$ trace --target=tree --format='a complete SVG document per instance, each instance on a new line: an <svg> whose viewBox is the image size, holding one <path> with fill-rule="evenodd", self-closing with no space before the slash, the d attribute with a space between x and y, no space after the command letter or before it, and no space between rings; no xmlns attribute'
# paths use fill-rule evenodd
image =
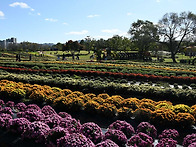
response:
<svg viewBox="0 0 196 147"><path fill-rule="evenodd" d="M159 31L161 35L164 39L164 41L167 45L169 50L171 53L171 57L174 63L176 63L176 60L175 55L179 52L180 48L181 47L184 40L190 40L193 38L195 38L196 30L196 15L191 12L183 12L178 15L177 13L166 13L163 17L159 22Z"/></svg>
<svg viewBox="0 0 196 147"><path fill-rule="evenodd" d="M128 32L131 36L131 39L135 46L136 47L137 47L140 53L140 58L142 58L144 57L144 53L150 49L154 43L159 41L158 28L158 27L151 22L146 20L147 21L139 20L136 22L132 23L132 24Z"/></svg>

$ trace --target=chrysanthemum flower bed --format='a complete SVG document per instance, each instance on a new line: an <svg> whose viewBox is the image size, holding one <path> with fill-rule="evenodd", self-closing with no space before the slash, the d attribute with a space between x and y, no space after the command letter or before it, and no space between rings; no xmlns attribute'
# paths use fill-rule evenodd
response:
<svg viewBox="0 0 196 147"><path fill-rule="evenodd" d="M149 147L154 146L161 147L167 145L172 147L177 145L178 141L179 134L177 130L173 129L165 129L160 134L156 133L158 132L154 125L153 125L148 122L141 122L135 129L130 123L121 120L117 120L109 125L107 131L103 132L99 125L93 122L88 122L81 124L79 120L77 120L69 114L65 112L61 112L57 113L51 106L47 105L41 108L35 104L26 105L23 103L19 103L15 104L11 101L8 103L4 103L4 101L0 99L0 107L1 105L0 114L0 131L7 131L16 135L15 137L21 139L25 141L29 141L41 144L44 146L54 146L60 147L64 146L77 147L117 147L130 146ZM196 143L196 134L192 133L185 136L183 142L183 146L188 147L188 146L193 147ZM9 106L9 111L5 111L3 110ZM155 139L159 141L155 144ZM10 145L10 142L6 143Z"/></svg>
<svg viewBox="0 0 196 147"><path fill-rule="evenodd" d="M0 80L0 95L8 100L19 101L23 100L24 98L31 101L39 103L46 103L52 105L57 108L63 111L72 111L77 112L81 111L89 113L96 115L107 117L112 117L127 119L134 118L140 121L150 121L156 124L167 126L176 126L184 128L186 127L190 127L195 124L196 112L195 105L189 106L184 104L180 104L174 105L168 101L154 101L150 99L146 99L128 98L126 99L118 95L109 96L107 93L103 94L96 95L92 93L85 94L79 91L72 91L68 89L61 89L56 87L52 87L45 85L43 86L35 84L34 85L28 84L19 83L11 81L5 80ZM38 115L40 113L37 108L36 110L30 110L27 112L22 112L17 115L24 117L32 116L31 119L39 121L44 116ZM9 107L13 107L13 103L9 102L6 105L7 107L2 110L10 114L12 113ZM16 107L21 110L25 110L25 107L22 103L18 103ZM55 116L50 117L54 118Z"/></svg>

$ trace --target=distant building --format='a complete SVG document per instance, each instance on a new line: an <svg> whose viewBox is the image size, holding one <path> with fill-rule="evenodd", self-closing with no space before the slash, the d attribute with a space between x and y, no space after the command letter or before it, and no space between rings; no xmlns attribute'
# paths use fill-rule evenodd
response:
<svg viewBox="0 0 196 147"><path fill-rule="evenodd" d="M17 39L13 37L11 38L9 38L5 40L0 40L0 47L4 48L2 49L7 49L8 45L11 44L17 44Z"/></svg>

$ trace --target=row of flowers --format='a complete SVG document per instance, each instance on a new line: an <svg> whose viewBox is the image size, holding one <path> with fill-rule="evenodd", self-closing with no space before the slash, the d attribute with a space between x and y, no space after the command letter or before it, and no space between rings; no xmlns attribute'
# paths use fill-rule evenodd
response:
<svg viewBox="0 0 196 147"><path fill-rule="evenodd" d="M174 71L191 72L196 72L196 70L194 70L194 68L190 70L190 68L186 68L187 65L182 68L183 65L179 66L181 67L176 67L176 64L175 67L171 67L171 64L167 66L166 64L162 65L156 63L155 65L151 63L152 64L148 64L146 63L142 64L138 62L134 62L127 64L119 64L105 63L107 64L103 63L93 63L79 62L63 61L31 61L34 63L39 63L52 64L50 63L57 64L64 64L81 65L86 65L103 66L120 67L133 68L131 67L139 68L150 69L154 69L170 71Z"/></svg>
<svg viewBox="0 0 196 147"><path fill-rule="evenodd" d="M196 105L189 106L184 104L180 104L174 105L168 101L159 101L157 102L150 99L142 99L140 100L136 98L128 98L126 99L118 95L109 96L108 94L102 94L96 95L92 93L84 94L78 91L72 91L68 89L61 89L56 87L52 87L45 85L44 86L33 84L35 85L12 82L14 81L0 80L0 94L2 98L11 99L15 101L19 101L24 98L34 101L39 102L45 102L49 104L53 105L57 108L62 110L73 111L84 111L89 113L101 115L107 117L119 117L128 118L132 117L138 120L151 120L154 124L158 123L168 126L172 125L176 125L180 127L189 127L195 123L196 113Z"/></svg>
<svg viewBox="0 0 196 147"><path fill-rule="evenodd" d="M80 146L85 147L110 147L114 146L116 147L120 146L121 147L130 146L149 147L153 146L160 147L167 146L174 147L178 144L177 140L179 137L179 132L174 129L166 129L162 131L158 136L157 132L158 132L154 125L153 125L148 122L142 122L137 125L136 130L130 123L121 120L117 120L109 125L105 133L104 134L102 130L99 125L93 122L88 122L81 124L80 121L74 118L69 114L65 112L61 112L57 113L51 106L47 105L41 108L35 104L31 104L27 105L21 102L16 104L12 101L7 101L6 103L2 100L0 100L0 126L1 130L6 130L10 132L20 136L24 140L32 140L37 143L41 143L48 146L57 147L65 146L76 147ZM196 134L192 133L185 136L182 143L183 147L194 147L196 143ZM158 139L158 143L155 144L155 139Z"/></svg>
<svg viewBox="0 0 196 147"><path fill-rule="evenodd" d="M67 69L58 69L60 70L54 69L34 69L22 68L10 67L6 67L0 66L0 69L6 70L12 72L28 72L35 73L39 72L52 73L69 74L83 75L92 76L109 76L117 78L121 78L136 79L140 79L156 81L165 81L172 82L189 83L196 83L196 77L191 77L173 76L164 76L152 75L137 73L131 73L107 72L98 71L84 70L77 70L71 69L65 70Z"/></svg>

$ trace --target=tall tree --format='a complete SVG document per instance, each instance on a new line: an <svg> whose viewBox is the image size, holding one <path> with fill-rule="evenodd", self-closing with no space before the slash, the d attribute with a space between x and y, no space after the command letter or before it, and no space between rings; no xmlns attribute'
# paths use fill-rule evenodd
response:
<svg viewBox="0 0 196 147"><path fill-rule="evenodd" d="M135 46L136 47L137 47L140 53L140 57L143 58L145 52L149 50L155 42L159 41L158 28L158 27L151 22L146 20L147 21L139 20L136 22L132 23L132 24L128 32L131 36L131 40L132 40Z"/></svg>
<svg viewBox="0 0 196 147"><path fill-rule="evenodd" d="M171 53L171 57L174 63L176 63L177 62L175 56L179 51L182 44L184 40L190 40L195 37L196 33L196 15L191 12L183 12L179 14L175 13L166 13L163 17L159 22L159 31L161 35L164 39L164 43L165 41L167 45L169 50Z"/></svg>

